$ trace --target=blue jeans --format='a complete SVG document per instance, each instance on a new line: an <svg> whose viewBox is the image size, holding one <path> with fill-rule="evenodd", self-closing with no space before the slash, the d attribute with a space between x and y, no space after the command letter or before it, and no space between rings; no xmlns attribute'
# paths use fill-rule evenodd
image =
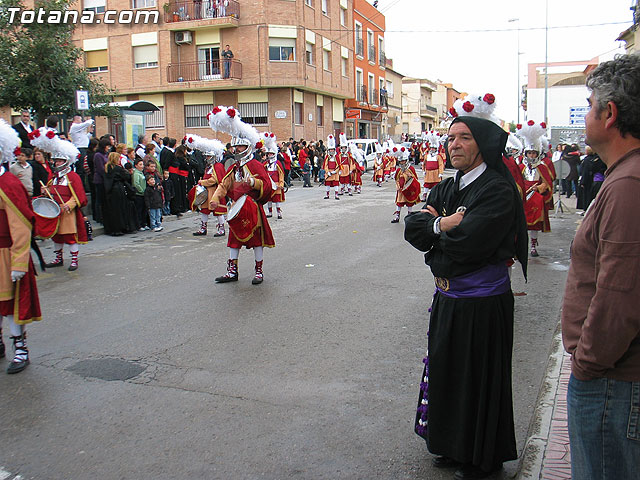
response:
<svg viewBox="0 0 640 480"><path fill-rule="evenodd" d="M163 214L166 215L170 215L170 201L165 201L162 211Z"/></svg>
<svg viewBox="0 0 640 480"><path fill-rule="evenodd" d="M162 209L158 208L154 209L149 209L150 224L150 228L156 228L161 226L161 221Z"/></svg>
<svg viewBox="0 0 640 480"><path fill-rule="evenodd" d="M572 480L625 480L638 478L640 470L640 382L626 382L603 378L587 381L581 381L571 375L568 388L567 399L572 471Z"/></svg>

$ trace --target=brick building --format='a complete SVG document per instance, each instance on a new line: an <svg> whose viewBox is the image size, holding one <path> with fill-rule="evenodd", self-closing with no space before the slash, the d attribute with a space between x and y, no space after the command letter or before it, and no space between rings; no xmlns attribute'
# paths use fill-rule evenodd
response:
<svg viewBox="0 0 640 480"><path fill-rule="evenodd" d="M372 138L383 139L386 135L388 103L388 98L384 93L386 89L385 72L386 60L384 46L385 17L366 0L353 0L353 38L355 49L355 60L353 69L355 81L355 94L345 102L345 111L346 133L349 138Z"/></svg>
<svg viewBox="0 0 640 480"><path fill-rule="evenodd" d="M258 129L274 131L279 139L297 138L316 139L343 129L343 100L354 96L353 65L353 37L348 33L353 21L352 0L171 0L162 4L157 0L79 0L75 8L95 11L98 19L104 17L105 10L158 12L159 22L144 24L102 23L88 25L78 24L74 34L74 43L84 50L85 66L107 85L118 91L115 101L148 100L161 109L147 116L147 133L157 132L179 138L187 131L212 136L205 117L214 105L236 105L242 117ZM97 119L97 133L116 132L116 119ZM221 54L227 43L235 56L226 66Z"/></svg>

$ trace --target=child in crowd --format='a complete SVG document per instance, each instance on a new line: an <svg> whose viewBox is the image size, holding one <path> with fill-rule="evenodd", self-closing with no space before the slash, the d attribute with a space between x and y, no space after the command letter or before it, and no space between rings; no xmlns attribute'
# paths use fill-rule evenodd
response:
<svg viewBox="0 0 640 480"><path fill-rule="evenodd" d="M16 162L10 166L10 172L14 174L21 182L25 187L30 198L33 196L33 169L30 163L28 162L32 156L32 150L28 148L23 148L17 156L17 162Z"/></svg>
<svg viewBox="0 0 640 480"><path fill-rule="evenodd" d="M157 169L157 165L154 159L153 158L146 161L144 173L145 177L149 175L153 175L155 179L157 185L161 185L162 183L162 176L158 173Z"/></svg>
<svg viewBox="0 0 640 480"><path fill-rule="evenodd" d="M163 215L170 215L170 203L171 199L175 196L173 184L169 178L169 171L165 170L163 173L164 180L163 178L162 184L164 196L164 203L162 211Z"/></svg>
<svg viewBox="0 0 640 480"><path fill-rule="evenodd" d="M152 175L148 175L146 179L146 183L147 185L144 194L144 199L150 220L150 226L153 231L156 232L163 230L161 223L162 209L164 205L162 185L156 184L156 178Z"/></svg>

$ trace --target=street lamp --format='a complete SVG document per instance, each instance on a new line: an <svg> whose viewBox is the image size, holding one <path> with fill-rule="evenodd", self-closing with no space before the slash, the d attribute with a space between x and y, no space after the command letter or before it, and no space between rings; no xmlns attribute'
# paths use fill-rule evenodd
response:
<svg viewBox="0 0 640 480"><path fill-rule="evenodd" d="M517 98L516 96L517 102L517 123L520 124L520 106L521 108L520 101L521 92L520 83L520 54L521 56L520 47L520 31L519 24L520 18L513 18L508 20L508 24L509 23L517 22Z"/></svg>

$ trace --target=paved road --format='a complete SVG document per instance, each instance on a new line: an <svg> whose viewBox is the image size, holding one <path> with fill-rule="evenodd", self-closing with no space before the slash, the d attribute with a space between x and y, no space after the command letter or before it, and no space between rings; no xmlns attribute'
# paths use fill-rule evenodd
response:
<svg viewBox="0 0 640 480"><path fill-rule="evenodd" d="M403 224L390 224L394 195L391 182L380 188L366 184L362 195L323 201L321 188L290 189L282 220L272 222L277 248L265 250L265 283L252 287L253 252L241 251L239 283L215 286L212 278L224 272L227 252L225 239L192 237L198 219L193 216L165 223L164 233L143 232L119 238L100 236L81 250L79 271L54 269L38 277L44 321L29 328L32 365L18 376L0 375L0 477L45 480L88 479L401 479L451 479L452 473L433 470L423 441L412 430L426 340L427 311L433 292L433 280L420 254L402 239ZM514 396L519 450L523 447L554 330L568 262L568 248L577 217L569 215L553 222L554 233L541 237L540 258L532 261L528 285L514 268L514 290L526 290L529 295L517 298L514 356ZM505 468L505 477L515 474L517 461Z"/></svg>

